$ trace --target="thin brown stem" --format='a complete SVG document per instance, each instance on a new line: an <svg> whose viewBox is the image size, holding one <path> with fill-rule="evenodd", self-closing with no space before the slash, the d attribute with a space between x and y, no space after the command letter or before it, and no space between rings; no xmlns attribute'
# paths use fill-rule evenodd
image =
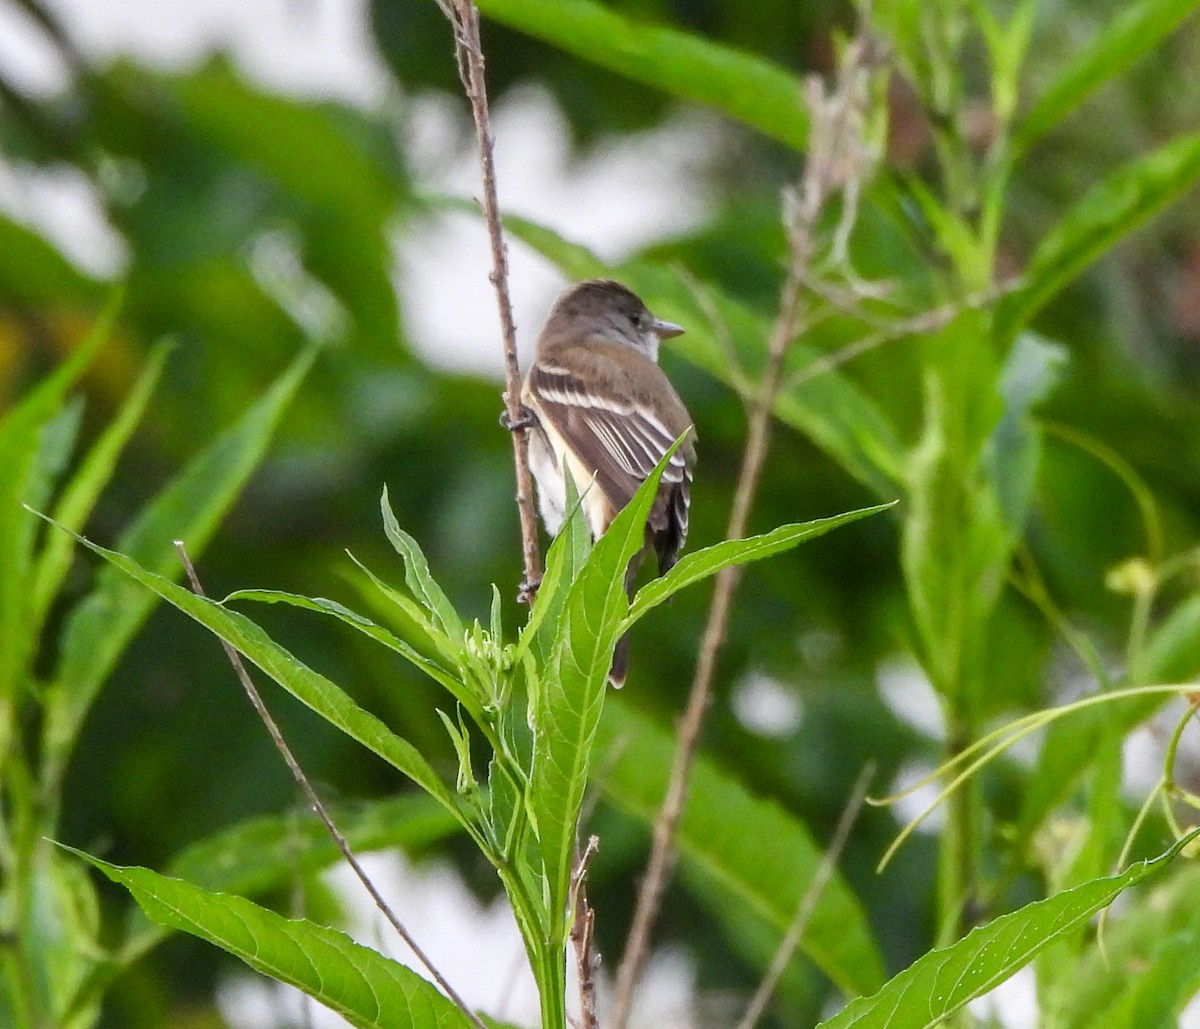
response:
<svg viewBox="0 0 1200 1029"><path fill-rule="evenodd" d="M401 922L367 874L299 764L253 682L238 651L229 643L222 639L221 644L243 688L309 804L322 822L346 861L381 913L449 998L478 1029L488 1029L446 980ZM174 544L187 574L192 591L199 597L207 597L183 542L177 539Z"/></svg>
<svg viewBox="0 0 1200 1029"><path fill-rule="evenodd" d="M843 219L853 219L853 199L875 159L863 142L864 114L869 95L867 76L879 59L877 50L863 32L847 48L831 91L815 76L806 80L806 94L811 113L810 148L804 174L796 188L784 191L783 218L788 232L788 264L777 317L767 347L767 363L748 408L747 439L726 534L727 540L745 537L769 447L773 409L780 390L789 349L803 328L806 284L816 249L815 227L828 200L839 192L846 200ZM731 607L741 575L740 567L731 565L717 575L688 702L676 733L677 741L667 791L655 821L650 858L640 886L631 928L617 973L612 1029L627 1029L634 993L648 955L650 936L674 862L674 840L687 798L690 778L707 709L710 704L718 659L726 637ZM838 231L848 236L850 229L846 225Z"/></svg>
<svg viewBox="0 0 1200 1029"><path fill-rule="evenodd" d="M572 924L570 938L575 953L580 992L580 1010L579 1029L599 1029L596 998L596 977L599 966L599 957L593 950L594 911L589 907L586 891L586 874L592 857L598 848L599 838L592 834L585 849L580 853L577 847L572 874L572 882L574 899Z"/></svg>
<svg viewBox="0 0 1200 1029"><path fill-rule="evenodd" d="M504 237L498 205L494 152L485 79L485 62L480 38L479 13L472 0L437 0L453 27L460 78L472 110L481 165L482 193L481 206L492 250L492 270L488 277L496 293L503 343L505 374L505 414L512 431L517 490L516 497L521 525L524 577L519 599L531 604L541 574L532 478L529 467L527 430L520 427L527 424L520 399L521 381L516 342L516 331L508 285L507 247Z"/></svg>
<svg viewBox="0 0 1200 1029"><path fill-rule="evenodd" d="M740 578L741 566L728 566L718 573L687 706L677 731L677 743L666 794L655 823L650 859L639 890L633 921L618 970L612 1024L615 1029L625 1029L631 1012L633 995L648 953L650 935L674 861L673 841L687 797L691 770L712 691L717 661L725 639L732 602ZM769 345L769 362L751 409L748 436L725 538L736 539L745 536L769 445L772 408L782 375L785 359L800 313L801 291L799 276L792 273L784 287L783 306Z"/></svg>
<svg viewBox="0 0 1200 1029"><path fill-rule="evenodd" d="M873 763L868 763L861 772L851 795L840 817L831 841L797 908L795 916L777 950L737 1029L753 1029L769 1002L810 921L819 899L832 876L865 799L867 790L875 769Z"/></svg>

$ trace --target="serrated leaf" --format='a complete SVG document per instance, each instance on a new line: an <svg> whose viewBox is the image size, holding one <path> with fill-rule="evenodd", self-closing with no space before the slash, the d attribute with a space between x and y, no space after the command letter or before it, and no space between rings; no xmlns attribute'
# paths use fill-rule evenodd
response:
<svg viewBox="0 0 1200 1029"><path fill-rule="evenodd" d="M929 952L891 980L873 996L852 1001L841 1013L821 1024L819 1029L871 1029L928 1029L1009 978L1048 945L1080 925L1126 890L1167 866L1196 834L1190 835L1158 858L1135 864L1119 875L1095 880L1024 907L973 930L965 938L948 947Z"/></svg>
<svg viewBox="0 0 1200 1029"><path fill-rule="evenodd" d="M567 470L564 458L563 479L565 484L567 517L547 553L544 572L528 622L521 632L514 661L521 660L532 643L537 645L536 653L541 667L548 667L552 661L558 625L570 585L576 580L593 548L573 476Z"/></svg>
<svg viewBox="0 0 1200 1029"><path fill-rule="evenodd" d="M1140 156L1108 175L1072 206L1039 245L1025 274L1026 284L1000 301L996 317L996 333L998 340L1012 339L1053 296L1149 216L1184 194L1200 177L1200 132L1181 136L1159 148Z"/></svg>
<svg viewBox="0 0 1200 1029"><path fill-rule="evenodd" d="M686 100L705 104L800 151L806 146L809 117L804 102L801 82L789 72L754 55L675 29L631 20L592 0L479 0L477 5L484 15L593 63Z"/></svg>
<svg viewBox="0 0 1200 1029"><path fill-rule="evenodd" d="M372 949L357 944L345 934L304 919L289 919L235 895L210 892L179 879L172 879L144 868L116 866L71 848L66 848L104 873L110 879L126 888L153 922L200 937L238 957L256 971L298 988L361 1029L459 1029L472 1024L462 1011L415 972Z"/></svg>
<svg viewBox="0 0 1200 1029"><path fill-rule="evenodd" d="M1057 79L1040 97L1018 127L1014 135L1013 148L1018 155L1067 116L1104 82L1119 75L1127 68L1154 49L1200 5L1196 0L1136 0L1121 7L1091 43L1059 72Z"/></svg>
<svg viewBox="0 0 1200 1029"><path fill-rule="evenodd" d="M1200 867L1190 866L1178 867L1166 880L1141 893L1106 928L1102 948L1096 940L1073 966L1073 974L1064 982L1065 994L1056 1024L1073 1029L1091 1029L1094 1025L1122 1029L1175 1025L1180 1010L1200 987L1200 965L1195 958L1200 946Z"/></svg>
<svg viewBox="0 0 1200 1029"><path fill-rule="evenodd" d="M194 843L171 860L167 874L209 890L252 896L284 888L298 876L322 871L342 860L342 853L322 823L311 813L298 811L288 815L257 817L241 822ZM416 852L459 830L458 822L427 795L416 793L332 809L331 816L353 850L359 854L400 846ZM127 929L119 950L95 970L73 999L67 1016L102 997L113 980L169 935L170 928L149 922L137 908L127 920Z"/></svg>
<svg viewBox="0 0 1200 1029"><path fill-rule="evenodd" d="M735 906L750 910L781 938L795 917L796 910L823 857L804 824L770 800L756 797L713 762L700 755L693 768L688 801L680 822L676 842L685 870L691 868L705 883L699 901L708 890L719 891ZM608 699L597 738L597 764L604 772L597 782L609 802L649 827L653 825L667 788L675 748L672 736L648 720L621 697ZM847 994L853 996L877 990L884 981L883 963L863 908L840 875L835 873L819 898L799 948Z"/></svg>
<svg viewBox="0 0 1200 1029"><path fill-rule="evenodd" d="M686 555L665 575L651 581L636 594L622 629L628 628L655 606L659 605L684 588L715 574L725 567L761 560L794 548L801 543L825 534L838 527L890 508L897 502L888 503L803 523L785 525L762 535L735 540L728 540Z"/></svg>

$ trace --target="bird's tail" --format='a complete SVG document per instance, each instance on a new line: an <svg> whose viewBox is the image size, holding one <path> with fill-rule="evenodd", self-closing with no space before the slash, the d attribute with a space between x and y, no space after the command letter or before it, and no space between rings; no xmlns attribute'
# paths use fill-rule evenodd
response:
<svg viewBox="0 0 1200 1029"><path fill-rule="evenodd" d="M619 690L624 684L626 679L628 665L629 633L627 632L617 641L608 678L610 685ZM638 571L648 551L648 545L632 558L626 571L625 584L627 594L631 602L635 591L634 586Z"/></svg>
<svg viewBox="0 0 1200 1029"><path fill-rule="evenodd" d="M624 685L627 673L629 644L629 633L627 632L617 642L608 678L609 684L618 690Z"/></svg>

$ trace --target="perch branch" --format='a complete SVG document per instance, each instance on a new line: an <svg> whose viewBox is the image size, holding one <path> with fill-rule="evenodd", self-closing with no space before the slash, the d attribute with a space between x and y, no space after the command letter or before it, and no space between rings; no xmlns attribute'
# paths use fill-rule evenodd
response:
<svg viewBox="0 0 1200 1029"><path fill-rule="evenodd" d="M505 422L512 430L524 568L524 580L518 598L523 602L532 603L541 574L532 478L529 466L527 429L529 421L520 401L521 383L516 344L516 331L508 285L508 259L498 205L494 152L485 80L485 64L479 29L479 13L472 0L438 0L439 5L453 27L459 75L472 110L481 165L482 193L481 205L491 245L492 267L489 277L496 293L503 343L505 375Z"/></svg>

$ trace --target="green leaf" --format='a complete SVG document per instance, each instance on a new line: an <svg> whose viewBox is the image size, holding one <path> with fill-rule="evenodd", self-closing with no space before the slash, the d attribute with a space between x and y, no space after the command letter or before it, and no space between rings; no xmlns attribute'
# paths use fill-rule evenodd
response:
<svg viewBox="0 0 1200 1029"><path fill-rule="evenodd" d="M1186 682L1200 674L1200 594L1193 594L1175 607L1150 635L1139 661L1139 681L1144 684Z"/></svg>
<svg viewBox="0 0 1200 1029"><path fill-rule="evenodd" d="M796 910L823 857L805 826L772 801L756 797L713 762L701 756L694 765L688 802L678 828L677 845L683 865L699 876L706 889L696 891L696 898L704 904L707 890L718 891L736 906L752 911L781 938L795 918ZM674 739L634 709L623 697L608 700L597 738L597 766L603 770L598 784L610 802L648 827L652 826L667 788L674 751ZM862 907L841 876L835 873L819 898L799 947L845 992L852 996L877 990L884 981L883 963Z"/></svg>
<svg viewBox="0 0 1200 1029"><path fill-rule="evenodd" d="M471 829L453 797L425 760L413 746L390 730L380 719L361 708L339 686L310 668L273 640L260 627L240 613L228 610L215 601L199 596L161 576L152 573L124 555L101 547L83 537L76 540L103 558L121 572L191 617L234 648L304 704L334 726L403 773L437 800L466 827Z"/></svg>
<svg viewBox="0 0 1200 1029"><path fill-rule="evenodd" d="M283 889L300 876L321 872L342 860L342 852L319 819L309 811L247 819L191 845L171 860L167 874L209 890L253 896ZM356 854L401 847L410 852L419 852L460 830L460 825L426 794L414 793L330 810L332 818ZM170 935L171 927L150 923L138 909L131 910L121 947L98 967L72 1001L72 1011L104 995L113 980Z"/></svg>
<svg viewBox="0 0 1200 1029"><path fill-rule="evenodd" d="M335 601L324 598L312 598L283 591L263 589L238 590L225 598L221 604L242 600L269 603L282 603L333 617L402 656L412 664L446 689L478 722L482 717L481 701L466 684L435 662L425 657L391 631Z"/></svg>
<svg viewBox="0 0 1200 1029"><path fill-rule="evenodd" d="M301 384L318 351L311 347L299 356L262 397L236 423L205 448L157 496L118 540L117 547L139 565L161 575L177 576L182 573L172 541L182 539L194 560L198 558L266 451L279 420ZM97 578L96 586L72 611L67 621L47 706L45 747L52 760L64 764L79 728L96 695L121 654L153 607L155 598L115 569L104 569Z"/></svg>
<svg viewBox="0 0 1200 1029"><path fill-rule="evenodd" d="M0 420L0 703L7 704L15 694L36 636L31 621L30 602L31 562L37 523L22 512L21 504L42 502L51 485L41 465L43 436L53 419L58 416L68 394L111 333L121 301L120 293L113 295L88 336L73 354ZM10 733L14 716L0 712L0 739ZM6 753L6 746L0 742L0 758Z"/></svg>
<svg viewBox="0 0 1200 1029"><path fill-rule="evenodd" d="M1158 858L1136 864L1117 876L1098 879L1031 904L977 928L952 946L927 953L891 980L874 996L854 1000L834 1018L822 1023L819 1029L869 1029L874 1026L901 1029L930 1028L1010 977L1047 946L1086 921L1126 890L1166 867L1194 836L1194 832Z"/></svg>
<svg viewBox="0 0 1200 1029"><path fill-rule="evenodd" d="M120 455L142 416L160 376L171 345L161 343L151 352L145 368L113 421L94 444L55 506L52 517L71 532L81 531L100 493L110 480ZM50 533L38 561L33 588L33 625L39 628L69 568L75 544L69 533Z"/></svg>
<svg viewBox="0 0 1200 1029"><path fill-rule="evenodd" d="M530 804L545 867L551 917L550 944L559 948L566 944L566 918L578 819L586 787L592 748L603 705L612 656L628 606L624 579L629 562L644 546L646 522L664 469L680 444L678 440L600 538L570 588L556 635L553 662L544 674L534 713L534 750Z"/></svg>
<svg viewBox="0 0 1200 1029"><path fill-rule="evenodd" d="M303 919L289 919L235 895L210 892L178 879L172 879L143 868L115 866L71 848L66 848L104 873L110 879L126 888L153 922L200 937L229 952L260 973L297 988L363 1029L453 1029L472 1025L464 1013L416 973L376 951L353 942L346 934Z"/></svg>
<svg viewBox="0 0 1200 1029"><path fill-rule="evenodd" d="M756 56L674 29L633 21L592 0L481 0L476 4L485 16L596 64L680 98L707 105L800 151L806 146L809 121L800 81L787 71Z"/></svg>
<svg viewBox="0 0 1200 1029"><path fill-rule="evenodd" d="M1135 159L1107 176L1074 204L1039 245L1029 265L1024 287L1001 300L996 315L996 335L1001 341L1013 338L1053 296L1144 220L1185 193L1200 177L1200 132L1180 136L1156 150Z"/></svg>
<svg viewBox="0 0 1200 1029"><path fill-rule="evenodd" d="M651 581L636 594L622 629L628 628L650 610L683 589L716 573L726 567L764 559L794 548L801 543L825 534L838 527L893 507L893 502L803 523L788 524L761 535L735 540L728 540L686 555L665 575Z"/></svg>
<svg viewBox="0 0 1200 1029"><path fill-rule="evenodd" d="M90 310L105 293L105 285L83 274L57 249L36 232L5 217L0 217L0 290L10 302L35 311L56 311L66 304Z"/></svg>
<svg viewBox="0 0 1200 1029"><path fill-rule="evenodd" d="M357 577L350 579L363 598L380 616L390 620L402 630L406 639L412 639L418 635L449 664L459 666L462 658L463 639L452 640L439 626L435 626L427 609L411 597L390 585L372 571L351 553L347 552L351 560L366 578L366 583Z"/></svg>
<svg viewBox="0 0 1200 1029"><path fill-rule="evenodd" d="M935 688L945 696L960 696L978 686L985 627L999 597L1014 541L1008 530L986 456L986 445L1003 413L986 348L979 347L980 318L970 312L931 340L925 380L925 426L909 463L908 504L901 542L901 562L922 651L922 662Z"/></svg>
<svg viewBox="0 0 1200 1029"><path fill-rule="evenodd" d="M564 477L567 515L562 528L551 544L546 557L545 568L528 622L521 632L513 664L522 659L532 642L537 644L537 655L542 668L551 664L559 623L569 587L578 577L592 549L592 543L572 474L568 474L564 460Z"/></svg>
<svg viewBox="0 0 1200 1029"><path fill-rule="evenodd" d="M1153 50L1199 6L1197 0L1137 0L1121 7L1087 48L1076 56L1061 72L1056 80L1039 98L1017 129L1013 143L1014 151L1019 155L1074 110L1085 98L1106 81L1119 75L1127 68Z"/></svg>
<svg viewBox="0 0 1200 1029"><path fill-rule="evenodd" d="M988 464L988 474L994 485L999 503L1013 541L1022 536L1041 458L1041 434L1030 418L1033 408L1046 399L1057 385L1068 359L1067 348L1027 331L1021 334L1007 354L1000 378L999 389L1004 402L1003 414L989 441L985 457Z"/></svg>
<svg viewBox="0 0 1200 1029"><path fill-rule="evenodd" d="M386 535L394 548L404 561L406 583L415 598L432 615L435 622L451 641L461 644L464 637L463 625L454 608L431 574L427 561L419 545L413 538L401 529L390 505L386 485L380 499Z"/></svg>

